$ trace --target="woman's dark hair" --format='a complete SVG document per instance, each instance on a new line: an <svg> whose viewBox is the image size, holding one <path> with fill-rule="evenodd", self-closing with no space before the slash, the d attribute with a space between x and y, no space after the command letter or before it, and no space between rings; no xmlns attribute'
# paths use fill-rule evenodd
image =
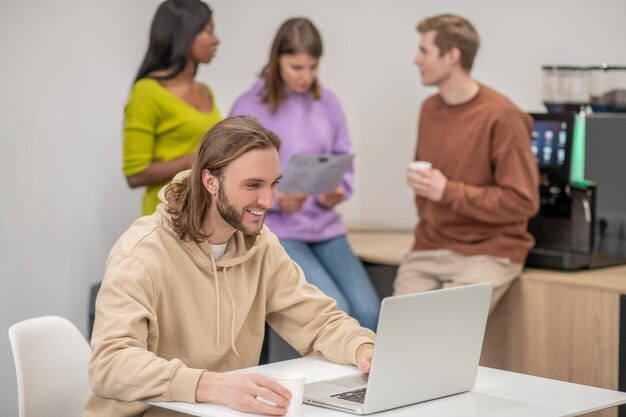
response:
<svg viewBox="0 0 626 417"><path fill-rule="evenodd" d="M166 0L158 7L151 26L149 46L142 64L134 81L148 76L152 72L162 70L171 70L168 74L152 78L163 79L171 79L178 75L186 66L191 47L196 35L202 31L212 20L212 12L208 5L199 0Z"/></svg>
<svg viewBox="0 0 626 417"><path fill-rule="evenodd" d="M265 80L265 84L261 94L261 102L268 105L273 114L280 104L285 98L283 91L284 83L281 77L280 72L279 58L283 55L290 55L302 53L307 54L318 60L323 54L323 47L321 37L318 30L310 20L305 18L292 18L283 23L276 34L270 52L268 62L262 70L261 75ZM319 100L321 96L320 88L316 79L312 85L310 91L314 100Z"/></svg>

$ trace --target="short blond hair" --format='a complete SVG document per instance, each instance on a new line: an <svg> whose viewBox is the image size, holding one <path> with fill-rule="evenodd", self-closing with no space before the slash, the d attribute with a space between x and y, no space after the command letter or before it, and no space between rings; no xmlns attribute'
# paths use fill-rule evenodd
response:
<svg viewBox="0 0 626 417"><path fill-rule="evenodd" d="M480 44L480 39L478 34L473 25L467 20L459 16L450 14L443 14L424 19L417 25L417 31L421 34L431 31L436 31L434 43L440 51L441 56L454 48L458 48L461 53L461 57L460 64L462 68L468 71L472 70L473 63Z"/></svg>

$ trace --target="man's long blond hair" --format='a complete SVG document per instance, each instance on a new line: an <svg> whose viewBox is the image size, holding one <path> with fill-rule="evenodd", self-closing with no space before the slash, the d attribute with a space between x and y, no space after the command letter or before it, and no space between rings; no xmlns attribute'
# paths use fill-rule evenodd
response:
<svg viewBox="0 0 626 417"><path fill-rule="evenodd" d="M205 134L198 150L189 176L180 181L172 181L165 190L167 213L171 215L171 221L172 227L182 240L192 240L198 242L205 241L207 237L202 230L202 226L212 202L212 197L202 184L202 171L207 170L213 175L219 178L223 178L223 171L226 166L246 153L255 150L280 149L281 142L277 135L264 127L255 118L244 116L238 116L225 119L218 123Z"/></svg>

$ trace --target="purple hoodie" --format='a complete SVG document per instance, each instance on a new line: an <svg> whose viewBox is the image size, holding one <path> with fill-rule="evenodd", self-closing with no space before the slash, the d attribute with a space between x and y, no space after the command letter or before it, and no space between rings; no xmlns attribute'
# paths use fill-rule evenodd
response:
<svg viewBox="0 0 626 417"><path fill-rule="evenodd" d="M329 91L322 87L320 100L314 100L309 93L298 93L286 92L286 98L279 106L274 114L270 113L268 105L261 103L260 96L264 83L264 79L259 79L252 88L237 99L230 112L230 116L245 115L256 117L264 126L277 134L283 142L280 152L281 165L284 172L290 158L296 154L305 154L314 155L327 154L342 155L351 153L351 145L344 114L336 97ZM326 240L345 234L346 230L339 215L334 209L328 208L317 201L316 196L309 196L298 213L290 214L283 213L276 205L267 213L266 224L279 238L313 242ZM351 167L343 176L342 185L346 191L345 200L352 195L353 170Z"/></svg>

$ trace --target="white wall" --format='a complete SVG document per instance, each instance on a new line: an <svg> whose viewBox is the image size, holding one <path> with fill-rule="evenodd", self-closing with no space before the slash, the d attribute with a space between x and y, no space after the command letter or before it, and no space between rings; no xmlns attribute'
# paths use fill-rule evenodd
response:
<svg viewBox="0 0 626 417"><path fill-rule="evenodd" d="M139 212L141 191L128 191L120 169L122 110L130 84L147 44L149 23L158 2L154 0L30 0L1 0L0 13L0 251L0 416L17 416L15 376L6 330L11 323L38 315L57 314L70 318L86 334L89 285L101 279L105 257L112 244ZM347 114L357 156L357 183L354 198L342 207L347 222L411 228L415 220L414 209L403 179L404 166L413 156L418 105L432 90L423 88L412 62L417 48L416 22L424 16L449 11L467 16L477 27L484 41L473 73L479 80L504 92L526 110L541 110L541 64L626 64L626 28L622 21L626 13L624 0L553 0L549 1L373 0L211 0L222 45L213 64L200 70L198 78L211 84L224 116L237 95L250 85L263 64L274 32L284 19L297 14L311 17L321 30L326 49L321 72L322 82L338 95Z"/></svg>

